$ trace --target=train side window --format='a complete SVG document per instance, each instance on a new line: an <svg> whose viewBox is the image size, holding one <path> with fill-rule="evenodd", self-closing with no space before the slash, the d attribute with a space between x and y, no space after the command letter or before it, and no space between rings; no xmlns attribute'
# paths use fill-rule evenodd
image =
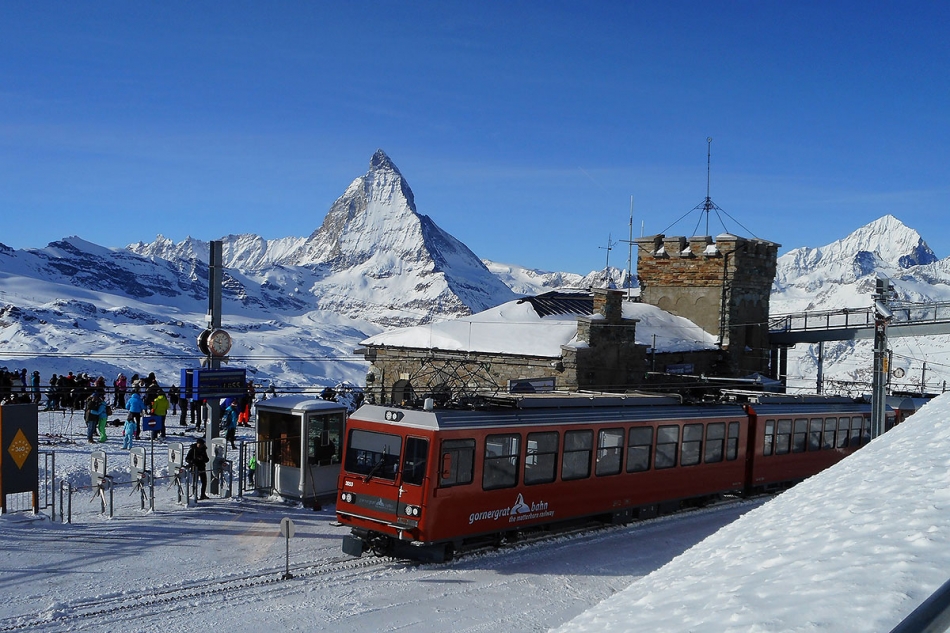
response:
<svg viewBox="0 0 950 633"><path fill-rule="evenodd" d="M835 445L835 434L837 419L835 418L827 418L824 423L824 427L822 449L833 449Z"/></svg>
<svg viewBox="0 0 950 633"><path fill-rule="evenodd" d="M841 417L838 421L838 425L836 447L839 448L845 448L848 446L849 436L850 419L847 417Z"/></svg>
<svg viewBox="0 0 950 633"><path fill-rule="evenodd" d="M624 429L618 428L616 429L606 429L598 431L598 446L595 473L598 476L611 475L621 473L624 437Z"/></svg>
<svg viewBox="0 0 950 633"><path fill-rule="evenodd" d="M683 439L681 447L681 453L680 462L682 466L689 466L699 464L702 450L703 428L703 424L689 424L684 426L683 431Z"/></svg>
<svg viewBox="0 0 950 633"><path fill-rule="evenodd" d="M526 441L526 452L524 482L529 485L553 482L556 477L557 457L559 437L557 432L541 432L539 433L528 433Z"/></svg>
<svg viewBox="0 0 950 633"><path fill-rule="evenodd" d="M657 437L656 452L654 466L657 469L671 468L676 466L676 458L679 441L679 427L674 425L672 426L660 426L657 430Z"/></svg>
<svg viewBox="0 0 950 633"><path fill-rule="evenodd" d="M763 451L763 455L767 456L772 455L773 449L775 426L774 420L768 420L765 424Z"/></svg>
<svg viewBox="0 0 950 633"><path fill-rule="evenodd" d="M851 418L850 435L849 445L852 447L859 447L861 444L861 433L863 418L859 416L855 416Z"/></svg>
<svg viewBox="0 0 950 633"><path fill-rule="evenodd" d="M590 476L590 467L593 443L593 431L566 431L564 438L564 445L561 478L565 480L573 480L586 478Z"/></svg>
<svg viewBox="0 0 950 633"><path fill-rule="evenodd" d="M790 442L792 425L792 421L789 419L779 419L778 421L775 442L775 454L778 455L787 454L790 449Z"/></svg>
<svg viewBox="0 0 950 633"><path fill-rule="evenodd" d="M428 450L428 440L424 438L408 437L406 441L403 463L402 482L415 485L422 485L425 475Z"/></svg>
<svg viewBox="0 0 950 633"><path fill-rule="evenodd" d="M812 418L809 422L809 429L808 450L813 451L820 450L822 445L822 439L823 419L819 418Z"/></svg>
<svg viewBox="0 0 950 633"><path fill-rule="evenodd" d="M483 469L483 489L488 490L517 486L519 465L521 436L517 434L504 434L502 435L490 435L486 438Z"/></svg>
<svg viewBox="0 0 950 633"><path fill-rule="evenodd" d="M704 463L714 463L723 461L723 451L725 436L726 423L709 423L706 428L706 441L704 459Z"/></svg>
<svg viewBox="0 0 950 633"><path fill-rule="evenodd" d="M808 419L803 418L794 419L794 425L792 441L792 452L795 453L804 452L806 448Z"/></svg>
<svg viewBox="0 0 950 633"><path fill-rule="evenodd" d="M441 449L441 460L440 487L448 487L469 484L473 481L475 447L476 443L474 439L461 439L457 440L444 440Z"/></svg>
<svg viewBox="0 0 950 633"><path fill-rule="evenodd" d="M653 440L653 427L635 427L630 429L628 439L627 464L627 472L639 472L648 470L650 466Z"/></svg>
<svg viewBox="0 0 950 633"><path fill-rule="evenodd" d="M862 444L868 444L871 440L871 421L869 417L864 417L863 419L864 421L862 429Z"/></svg>
<svg viewBox="0 0 950 633"><path fill-rule="evenodd" d="M736 460L738 456L738 452L740 429L740 422L730 422L729 424L727 450L726 455L726 460L731 461Z"/></svg>

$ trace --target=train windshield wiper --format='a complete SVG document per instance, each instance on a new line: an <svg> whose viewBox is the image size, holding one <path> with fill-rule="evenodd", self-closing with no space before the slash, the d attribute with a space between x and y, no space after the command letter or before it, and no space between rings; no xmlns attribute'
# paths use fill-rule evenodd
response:
<svg viewBox="0 0 950 633"><path fill-rule="evenodd" d="M384 451L379 459L373 466L363 479L364 483L370 482L370 480L383 465L387 456L387 452Z"/></svg>

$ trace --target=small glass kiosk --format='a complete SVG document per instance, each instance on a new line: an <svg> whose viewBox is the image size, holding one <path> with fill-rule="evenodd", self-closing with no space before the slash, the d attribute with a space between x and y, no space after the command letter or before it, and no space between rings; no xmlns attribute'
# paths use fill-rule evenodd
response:
<svg viewBox="0 0 950 633"><path fill-rule="evenodd" d="M273 491L284 497L301 500L305 505L315 503L318 498L335 497L340 469L344 428L347 412L346 407L338 403L319 399L311 395L293 395L277 397L257 402L257 463L256 478L258 487L271 487Z"/></svg>

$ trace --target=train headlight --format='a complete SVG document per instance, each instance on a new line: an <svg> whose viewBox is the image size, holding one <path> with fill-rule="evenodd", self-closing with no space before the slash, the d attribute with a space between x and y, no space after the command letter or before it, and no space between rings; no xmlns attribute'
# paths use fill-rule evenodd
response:
<svg viewBox="0 0 950 633"><path fill-rule="evenodd" d="M351 493L345 492L341 494L341 497L342 501L349 503L353 503L355 496Z"/></svg>
<svg viewBox="0 0 950 633"><path fill-rule="evenodd" d="M405 510L406 516L413 516L417 517L421 514L421 509L417 506L406 505Z"/></svg>

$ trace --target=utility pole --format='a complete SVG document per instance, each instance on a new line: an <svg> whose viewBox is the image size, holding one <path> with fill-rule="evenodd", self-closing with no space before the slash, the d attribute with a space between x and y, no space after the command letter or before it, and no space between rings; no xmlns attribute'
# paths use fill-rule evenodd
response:
<svg viewBox="0 0 950 633"><path fill-rule="evenodd" d="M213 331L221 328L222 318L223 251L223 241L210 241L209 274L209 306L207 318L209 329ZM220 433L220 401L217 397L209 399L207 403L209 418L206 428L206 440L207 446L211 447L211 439L219 437ZM219 356L209 353L207 357L208 368L213 370L221 368L221 360Z"/></svg>
<svg viewBox="0 0 950 633"><path fill-rule="evenodd" d="M873 439L883 434L885 430L886 388L888 372L887 336L886 332L887 324L892 319L892 313L888 306L889 301L893 292L893 286L888 279L879 277L876 281L876 291L872 298L874 302L875 327L874 346L874 360L872 390L871 435Z"/></svg>

